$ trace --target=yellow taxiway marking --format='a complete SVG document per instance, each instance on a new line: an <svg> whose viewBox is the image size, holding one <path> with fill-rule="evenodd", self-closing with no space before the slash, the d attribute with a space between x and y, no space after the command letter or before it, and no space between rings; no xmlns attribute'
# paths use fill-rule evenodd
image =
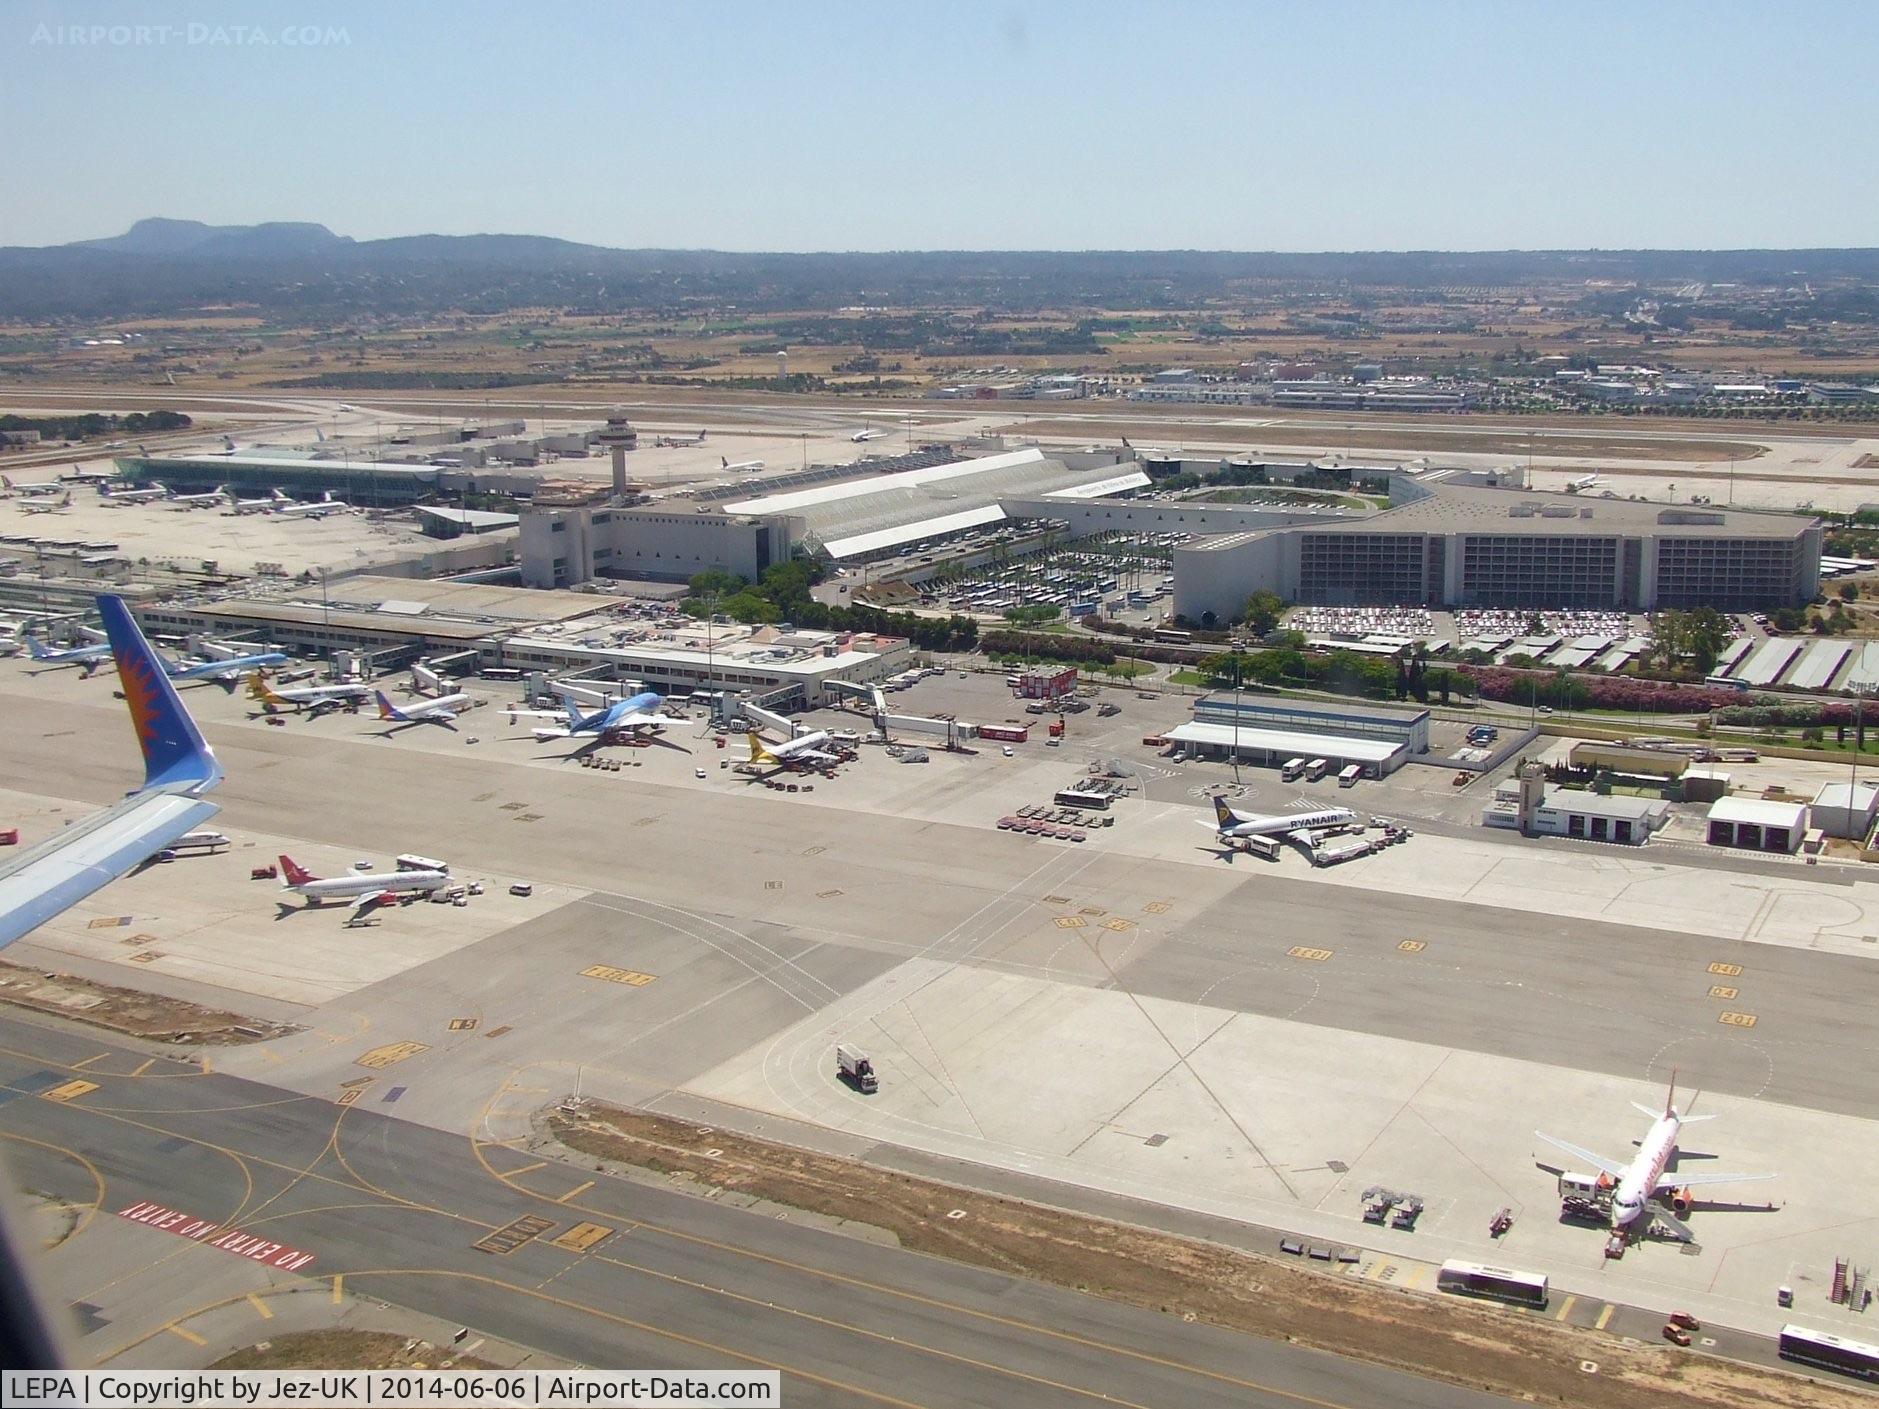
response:
<svg viewBox="0 0 1879 1409"><path fill-rule="evenodd" d="M1425 949L1427 943L1419 940L1407 939L1400 942L1397 947L1400 951L1408 953L1419 953Z"/></svg>
<svg viewBox="0 0 1879 1409"><path fill-rule="evenodd" d="M364 1088L354 1087L342 1091L334 1103L341 1106L349 1106L357 1102L363 1092Z"/></svg>
<svg viewBox="0 0 1879 1409"><path fill-rule="evenodd" d="M344 1274L334 1274L331 1292L331 1303L337 1305L342 1301Z"/></svg>
<svg viewBox="0 0 1879 1409"><path fill-rule="evenodd" d="M61 1103L70 1101L100 1088L97 1083L76 1079L54 1087L41 1093L43 1099Z"/></svg>
<svg viewBox="0 0 1879 1409"><path fill-rule="evenodd" d="M212 1066L211 1059L206 1055L199 1057L199 1067L201 1074L206 1075L211 1074L212 1070Z"/></svg>
<svg viewBox="0 0 1879 1409"><path fill-rule="evenodd" d="M521 1167L508 1172L508 1177L513 1177L545 1167L549 1161L542 1160Z"/></svg>
<svg viewBox="0 0 1879 1409"><path fill-rule="evenodd" d="M1576 1295L1568 1295L1552 1319L1563 1322L1576 1304L1577 1299Z"/></svg>
<svg viewBox="0 0 1879 1409"><path fill-rule="evenodd" d="M1615 1311L1615 1305L1608 1303L1603 1308L1594 1322L1594 1329L1604 1330L1609 1323Z"/></svg>
<svg viewBox="0 0 1879 1409"><path fill-rule="evenodd" d="M1757 1018L1755 1014L1749 1013L1725 1011L1719 1015L1718 1021L1723 1024L1746 1028L1751 1028L1756 1025Z"/></svg>
<svg viewBox="0 0 1879 1409"><path fill-rule="evenodd" d="M593 1187L596 1181L587 1181L558 1197L555 1201L559 1203L564 1203L584 1193Z"/></svg>
<svg viewBox="0 0 1879 1409"><path fill-rule="evenodd" d="M1087 922L1083 917L1073 915L1057 917L1053 923L1060 928L1076 928L1085 927Z"/></svg>
<svg viewBox="0 0 1879 1409"><path fill-rule="evenodd" d="M1715 999L1732 1000L1738 996L1738 991L1735 987L1721 986L1713 986L1709 989L1708 996Z"/></svg>
<svg viewBox="0 0 1879 1409"><path fill-rule="evenodd" d="M274 1314L262 1298L250 1292L247 1298L261 1318L265 1320L270 1320L274 1318Z"/></svg>
<svg viewBox="0 0 1879 1409"><path fill-rule="evenodd" d="M551 1245L570 1251L585 1252L597 1245L613 1233L613 1227L590 1222L583 1222L575 1225L559 1236L550 1240Z"/></svg>
<svg viewBox="0 0 1879 1409"><path fill-rule="evenodd" d="M144 1061L134 1070L129 1074L133 1077L142 1076L152 1066L156 1063L157 1058L149 1058Z"/></svg>
<svg viewBox="0 0 1879 1409"><path fill-rule="evenodd" d="M1707 970L1710 974L1721 977L1739 977L1743 972L1742 966L1735 964L1719 962L1714 962L1707 965Z"/></svg>
<svg viewBox="0 0 1879 1409"><path fill-rule="evenodd" d="M388 1044L369 1050L356 1059L356 1064L368 1068L384 1068L428 1050L430 1044L409 1041Z"/></svg>
<svg viewBox="0 0 1879 1409"><path fill-rule="evenodd" d="M196 1346L201 1346L207 1344L204 1338L175 1323L171 1323L163 1327L166 1331Z"/></svg>
<svg viewBox="0 0 1879 1409"><path fill-rule="evenodd" d="M1294 946L1286 951L1288 956L1298 959L1317 962L1328 960L1333 954L1332 950Z"/></svg>
<svg viewBox="0 0 1879 1409"><path fill-rule="evenodd" d="M656 976L652 975L605 965L593 965L579 971L582 976L638 987L642 987L654 982Z"/></svg>
<svg viewBox="0 0 1879 1409"><path fill-rule="evenodd" d="M111 1054L107 1052L102 1052L72 1064L71 1070L82 1070L93 1063L103 1059Z"/></svg>

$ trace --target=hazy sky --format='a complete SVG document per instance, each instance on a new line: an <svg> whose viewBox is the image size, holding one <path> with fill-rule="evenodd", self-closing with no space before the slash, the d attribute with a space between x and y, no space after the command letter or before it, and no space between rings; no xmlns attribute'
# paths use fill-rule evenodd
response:
<svg viewBox="0 0 1879 1409"><path fill-rule="evenodd" d="M1879 3L1415 3L860 3L710 3L412 3L8 0L0 10L0 244L39 244L116 233L146 214L231 223L303 218L359 238L427 232L532 232L612 245L742 249L1067 248L1402 249L1406 248L1843 246L1879 244L1871 65L1879 54Z"/></svg>

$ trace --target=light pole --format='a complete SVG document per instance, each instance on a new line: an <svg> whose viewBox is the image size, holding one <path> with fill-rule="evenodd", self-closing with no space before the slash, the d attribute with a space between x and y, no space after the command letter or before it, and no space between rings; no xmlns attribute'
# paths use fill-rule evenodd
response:
<svg viewBox="0 0 1879 1409"><path fill-rule="evenodd" d="M1240 783L1238 743L1240 716L1241 658L1239 653L1236 649L1233 654L1234 668L1234 708L1232 762L1233 775L1236 786Z"/></svg>

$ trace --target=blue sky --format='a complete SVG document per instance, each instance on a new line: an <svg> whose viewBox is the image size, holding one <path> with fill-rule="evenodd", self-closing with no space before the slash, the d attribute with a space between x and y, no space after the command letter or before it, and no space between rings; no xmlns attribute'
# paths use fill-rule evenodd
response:
<svg viewBox="0 0 1879 1409"><path fill-rule="evenodd" d="M39 244L113 233L156 213L226 223L305 218L361 239L419 232L521 231L615 245L740 249L1101 248L1323 249L1824 246L1879 244L1879 179L1874 178L1871 64L1879 52L1879 4L1427 3L798 3L346 3L342 0L104 4L10 0L0 7L0 244Z"/></svg>

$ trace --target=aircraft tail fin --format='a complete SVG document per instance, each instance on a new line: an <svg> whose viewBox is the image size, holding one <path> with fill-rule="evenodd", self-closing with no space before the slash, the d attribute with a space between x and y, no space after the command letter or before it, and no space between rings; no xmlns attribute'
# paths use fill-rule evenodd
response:
<svg viewBox="0 0 1879 1409"><path fill-rule="evenodd" d="M36 636L28 634L23 636L30 657L35 660L45 660L50 658L52 653L48 649Z"/></svg>
<svg viewBox="0 0 1879 1409"><path fill-rule="evenodd" d="M396 720L401 718L400 711L391 702L382 691L373 691L379 708L379 718L383 720Z"/></svg>
<svg viewBox="0 0 1879 1409"><path fill-rule="evenodd" d="M758 734L753 731L746 734L747 740L750 752L748 761L753 763L762 762L774 762L775 758L764 746Z"/></svg>
<svg viewBox="0 0 1879 1409"><path fill-rule="evenodd" d="M282 854L278 858L283 878L288 885L300 885L319 879L299 865L289 856Z"/></svg>
<svg viewBox="0 0 1879 1409"><path fill-rule="evenodd" d="M220 781L224 773L199 729L185 709L167 673L164 662L140 631L121 597L106 594L98 598L99 609L145 761L145 787L182 786L198 793Z"/></svg>

